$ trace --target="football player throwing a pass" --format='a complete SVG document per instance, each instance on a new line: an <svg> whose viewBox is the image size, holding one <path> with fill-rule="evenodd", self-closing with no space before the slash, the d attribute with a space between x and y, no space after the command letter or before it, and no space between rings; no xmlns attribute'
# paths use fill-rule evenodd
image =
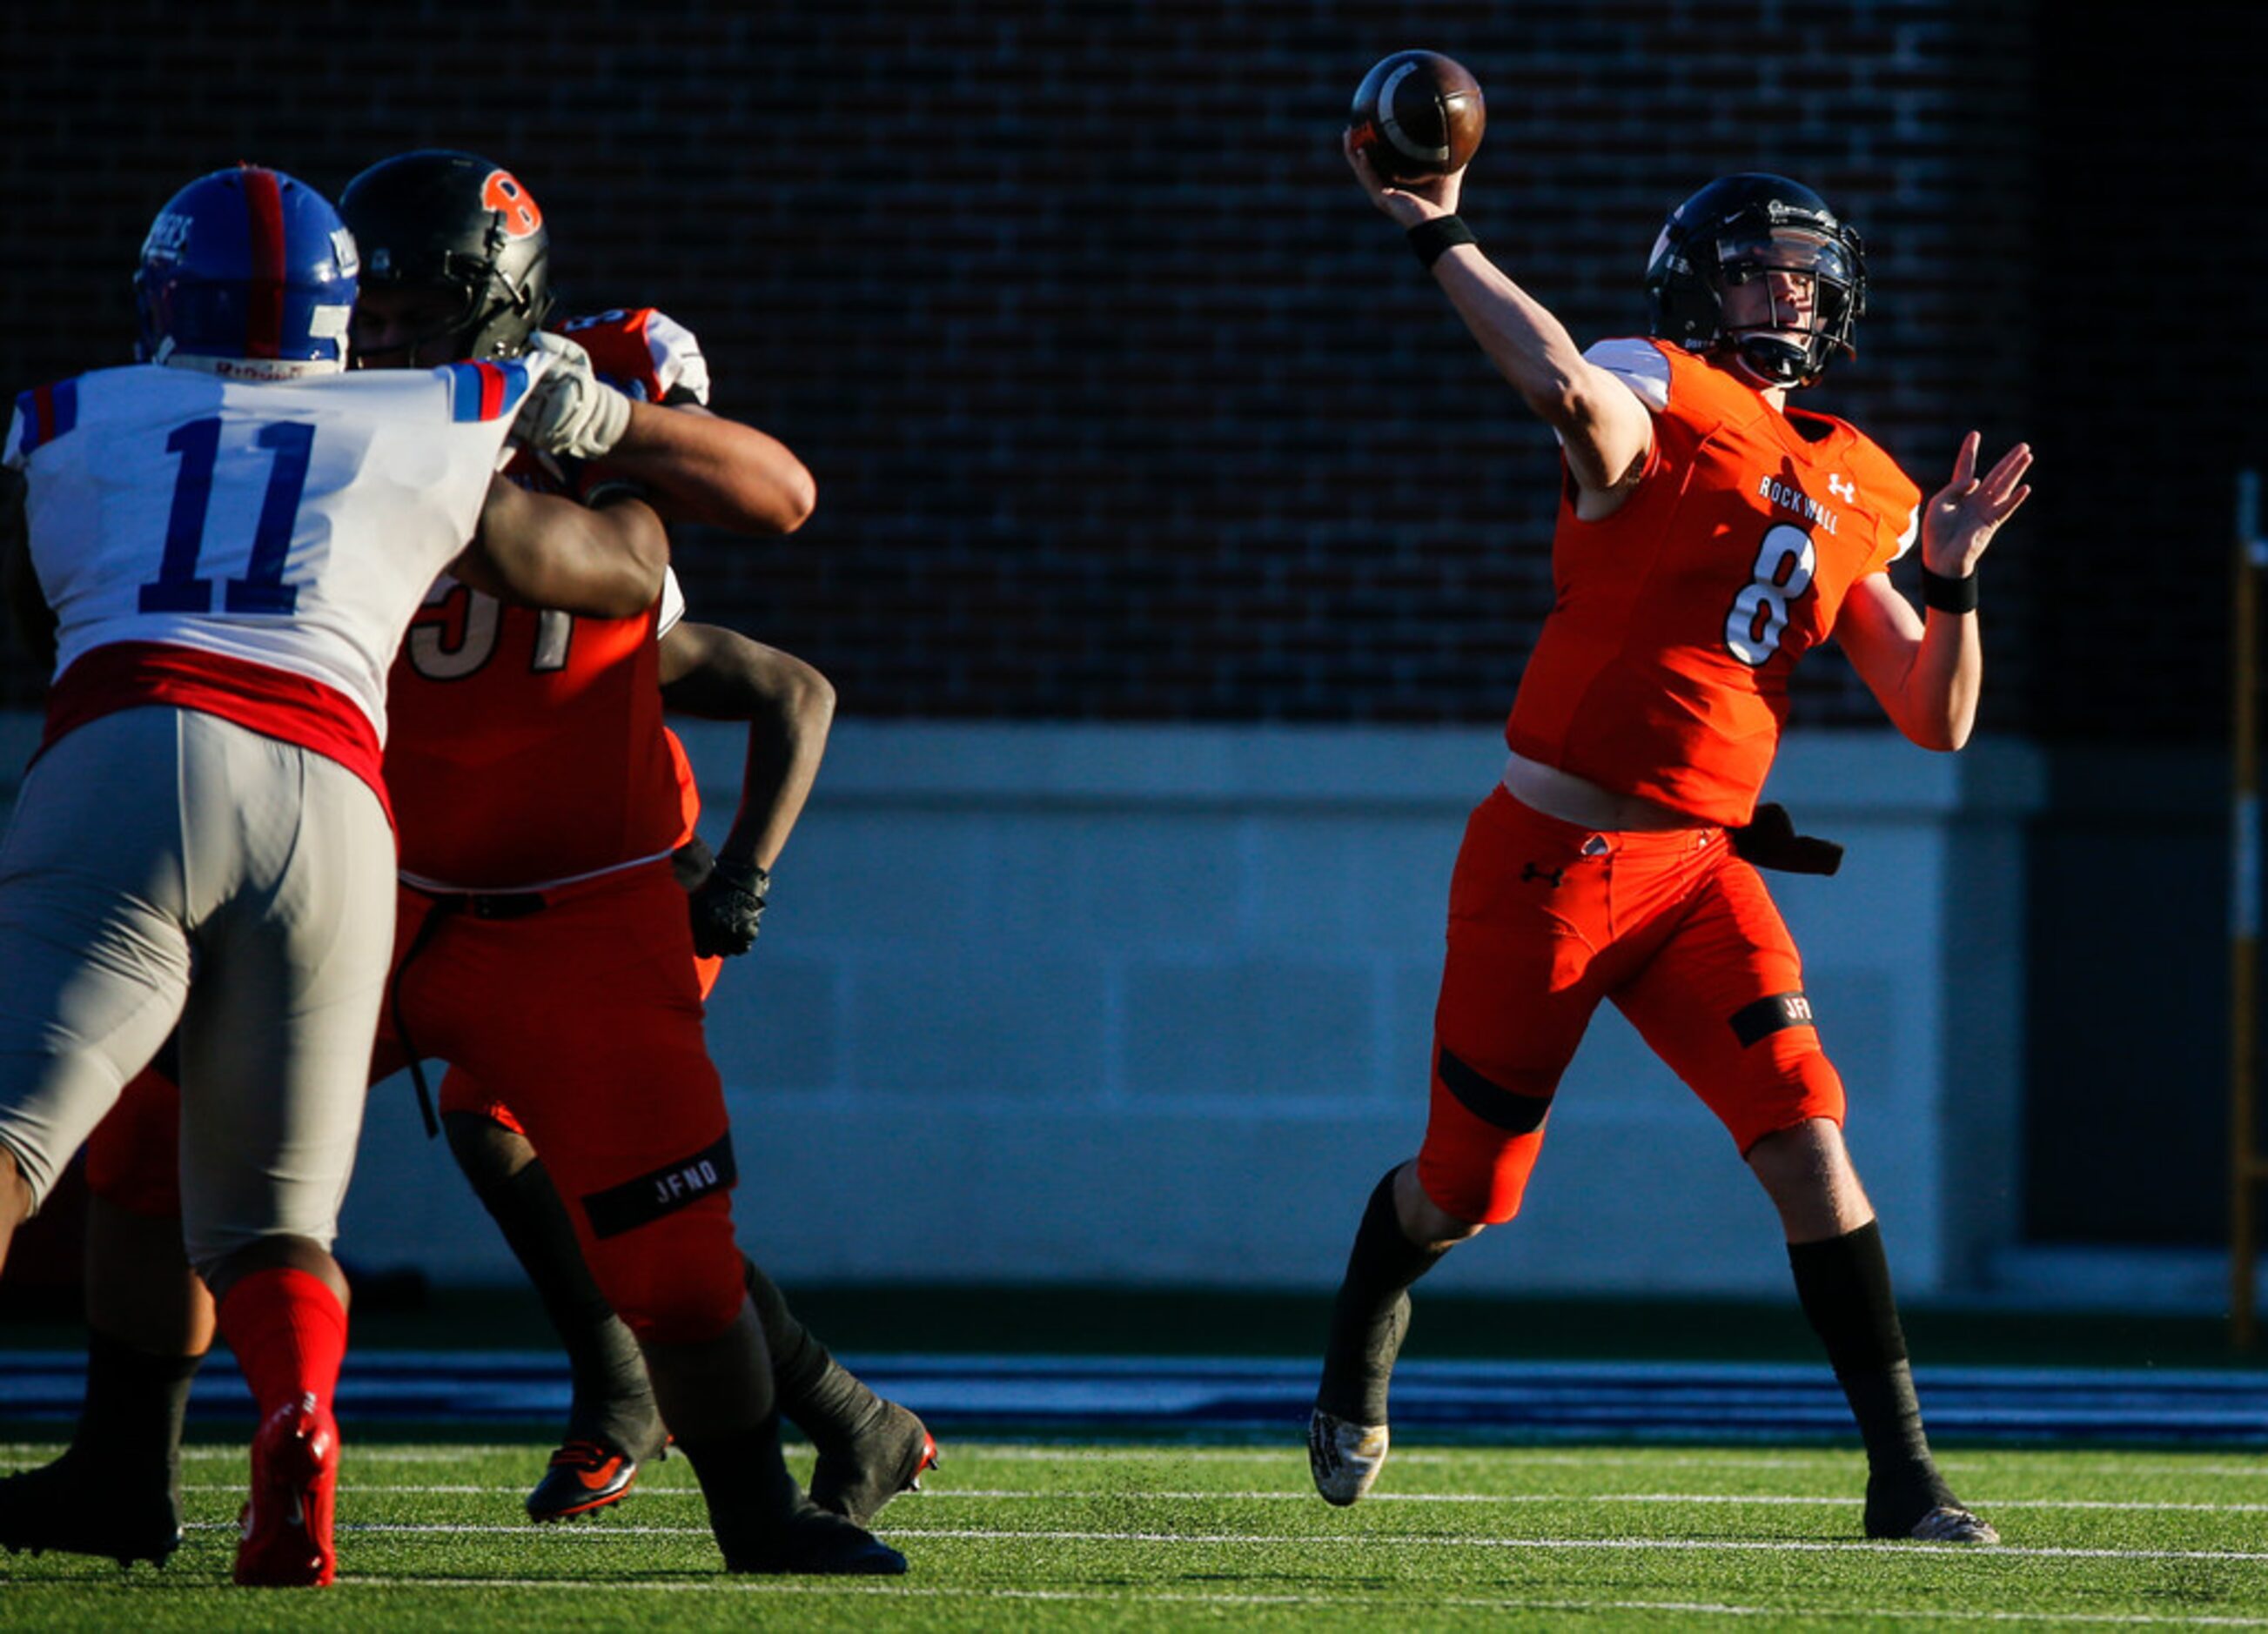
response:
<svg viewBox="0 0 2268 1634"><path fill-rule="evenodd" d="M2025 501L2031 453L2021 444L1984 469L1974 432L1958 448L1949 482L1928 500L1878 446L1845 422L1790 406L1849 346L1867 288L1859 239L1809 188L1751 173L1712 181L1669 215L1646 268L1652 335L1579 348L1555 317L1491 262L1456 214L1463 174L1388 187L1351 144L1348 159L1371 201L1403 230L1484 352L1563 446L1562 495L1553 551L1556 599L1512 704L1503 777L1471 816L1453 876L1425 1137L1417 1159L1392 1168L1372 1194L1337 1296L1310 1434L1311 1472L1323 1498L1347 1505L1367 1492L1387 1456L1388 1378L1410 1315L1409 1287L1454 1245L1516 1215L1560 1078L1600 1001L1611 1000L1722 1122L1780 1215L1798 1295L1854 1411L1868 1456L1864 1528L1869 1536L1993 1543L1997 1534L1948 1489L1928 1450L1875 1217L1841 1138L1845 1091L1822 1046L1795 950L1757 867L1831 872L1836 848L1794 835L1783 812L1756 804L1787 710L1787 676L1798 657L1832 634L1898 730L1925 748L1957 750L1971 732L1981 672L1976 567L1996 532ZM1884 570L1918 543L1926 611L1918 615Z"/></svg>

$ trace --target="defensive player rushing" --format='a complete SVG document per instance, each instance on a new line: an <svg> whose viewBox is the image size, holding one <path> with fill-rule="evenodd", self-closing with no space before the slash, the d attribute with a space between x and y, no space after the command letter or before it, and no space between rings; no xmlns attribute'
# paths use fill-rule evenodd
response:
<svg viewBox="0 0 2268 1634"><path fill-rule="evenodd" d="M1418 1159L1390 1170L1369 1199L1336 1301L1310 1433L1311 1471L1324 1498L1349 1505L1368 1491L1387 1456L1388 1378L1409 1320L1409 1287L1452 1247L1517 1212L1557 1083L1599 1002L1609 998L1721 1121L1780 1213L1799 1297L1855 1413L1869 1459L1864 1526L1870 1537L1997 1542L1994 1528L1958 1503L1929 1454L1877 1224L1841 1139L1845 1093L1822 1049L1794 949L1756 865L1832 872L1834 848L1794 835L1784 813L1756 804L1777 745L1793 663L1831 631L1899 731L1926 748L1955 750L1970 735L1980 679L1975 570L1992 537L2026 499L2029 451L2019 444L1980 477L1977 434L1963 439L1948 483L1926 503L1886 453L1845 422L1788 407L1849 345L1867 292L1860 241L1809 188L1772 174L1734 174L1705 187L1672 212L1646 273L1653 335L1578 349L1558 320L1491 263L1456 214L1463 175L1388 188L1350 144L1348 158L1372 202L1401 227L1491 361L1562 443L1565 467L1553 561L1556 597L1511 709L1506 772L1470 819L1453 877L1426 1135ZM1883 571L1919 534L1926 617L1918 617Z"/></svg>
<svg viewBox="0 0 2268 1634"><path fill-rule="evenodd" d="M357 268L354 243L327 201L288 175L247 166L200 179L173 196L151 224L136 281L141 365L82 375L20 398L5 457L26 474L21 532L10 541L9 600L33 648L55 659L46 731L0 857L0 1253L70 1155L179 1024L184 1235L261 1411L235 1579L276 1586L328 1582L336 1432L330 1405L345 1340L345 1284L329 1251L351 1158L393 926L392 832L379 772L387 666L434 574L445 565L494 589L615 615L651 601L667 549L655 513L635 500L602 512L525 492L493 475L538 366L468 365L387 378L342 375Z"/></svg>
<svg viewBox="0 0 2268 1634"><path fill-rule="evenodd" d="M675 594L624 621L578 621L508 606L444 579L412 632L394 675L394 724L387 767L401 818L406 916L439 931L405 940L395 1012L406 1045L467 1061L445 1028L470 1023L487 991L506 1055L556 1063L564 1052L590 1058L560 1092L607 1095L621 1119L685 1104L686 1049L700 1049L684 896L671 889L682 978L610 983L604 972L635 958L629 942L664 943L651 914L598 881L663 866L693 819L689 772L660 721L657 673L672 703L702 713L756 717L741 809L720 849L725 867L696 892L691 938L705 954L745 951L755 935L763 876L807 794L832 699L817 672L730 632L677 622ZM201 1341L195 1299L146 1288L136 1302L122 1261L165 1261L164 1101L133 1122L114 1118L92 1145L89 1400L71 1450L54 1464L0 1484L0 1542L161 1559L178 1536L178 1474L157 1449L173 1446ZM547 236L534 202L509 174L470 155L424 151L373 166L342 199L372 266L357 315L357 362L392 365L519 353L547 306ZM442 1088L451 1139L571 1344L579 1426L528 1505L547 1520L615 1500L664 1434L633 1345L585 1271L571 1225L512 1115L542 1090L490 1097L459 1066ZM706 372L692 337L657 313L615 313L575 326L642 402L596 387L578 368L578 401L628 421L605 466L555 465L551 477L608 504L635 471L662 502L734 526L786 532L809 512L808 474L772 438L702 413ZM829 1509L866 1520L934 1457L917 1418L865 1390L795 1320L770 1281L748 1263L745 1276L778 1368L780 1401L821 1449L813 1491ZM751 1569L902 1570L902 1559L856 1530L799 1518L788 1549L748 1540L747 1518L718 1530L734 1563ZM547 1012L563 963L620 992L541 1056L514 1031L557 1026ZM461 952L481 972L463 991L431 971ZM497 997L516 952L527 953L526 990ZM465 1007L441 1016L417 992L448 992ZM657 1067L679 1090L645 1105ZM460 919L520 919L489 937ZM596 949L608 912L625 945ZM656 1062L632 1063L646 1034L658 1036ZM542 885L543 890L467 891L472 884ZM400 1064L390 1039L377 1071ZM574 913L545 910L590 895Z"/></svg>

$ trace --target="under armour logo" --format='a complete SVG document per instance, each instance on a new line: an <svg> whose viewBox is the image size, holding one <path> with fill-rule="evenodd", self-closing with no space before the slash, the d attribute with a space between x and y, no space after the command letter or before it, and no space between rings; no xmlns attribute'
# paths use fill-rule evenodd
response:
<svg viewBox="0 0 2268 1634"><path fill-rule="evenodd" d="M1828 482L1831 494L1847 503L1855 504L1858 497L1858 490L1855 482L1837 474L1830 474Z"/></svg>
<svg viewBox="0 0 2268 1634"><path fill-rule="evenodd" d="M1542 880L1546 880L1550 888L1557 888L1563 883L1564 869L1543 869L1531 862L1524 865L1521 877L1522 882Z"/></svg>

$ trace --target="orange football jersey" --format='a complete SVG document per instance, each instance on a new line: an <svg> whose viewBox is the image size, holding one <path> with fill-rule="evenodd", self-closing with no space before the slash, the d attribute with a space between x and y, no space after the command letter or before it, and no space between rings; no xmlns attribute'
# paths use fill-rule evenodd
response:
<svg viewBox="0 0 2268 1634"><path fill-rule="evenodd" d="M587 877L667 854L689 828L681 759L663 725L656 644L683 607L673 578L656 606L630 619L603 620L506 605L446 577L437 583L407 635L392 670L385 776L398 818L403 880L424 888L490 891L533 889ZM634 396L654 401L706 401L707 374L693 336L659 313L644 308L570 322L564 328L591 352L595 373ZM608 482L600 466L556 477L523 457L512 475L531 485L591 494Z"/></svg>
<svg viewBox="0 0 2268 1634"><path fill-rule="evenodd" d="M1513 752L1602 785L1728 826L1749 821L1787 713L1787 678L1796 659L1827 637L1850 586L1898 558L1916 536L1920 492L1885 453L1846 422L1800 409L1779 414L1737 376L1666 342L1629 339L1600 343L1586 355L1625 379L1653 410L1654 445L1642 480L1618 512L1598 522L1579 520L1565 484L1552 553L1556 599L1517 691L1505 735Z"/></svg>

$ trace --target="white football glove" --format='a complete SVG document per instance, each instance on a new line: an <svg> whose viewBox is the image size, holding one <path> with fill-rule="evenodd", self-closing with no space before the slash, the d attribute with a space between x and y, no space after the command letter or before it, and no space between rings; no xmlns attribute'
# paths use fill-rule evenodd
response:
<svg viewBox="0 0 2268 1634"><path fill-rule="evenodd" d="M574 341L548 332L533 336L531 350L549 357L551 364L528 394L515 421L512 439L541 453L579 460L598 460L612 450L628 429L631 416L631 399L595 377L587 351Z"/></svg>

